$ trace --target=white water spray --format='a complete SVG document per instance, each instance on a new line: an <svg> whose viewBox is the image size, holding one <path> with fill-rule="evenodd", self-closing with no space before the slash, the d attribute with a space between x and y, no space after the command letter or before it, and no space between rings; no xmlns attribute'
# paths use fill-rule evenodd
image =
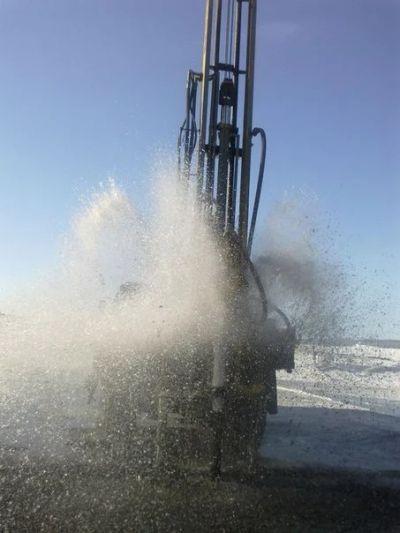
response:
<svg viewBox="0 0 400 533"><path fill-rule="evenodd" d="M48 453L59 453L65 440L62 428L93 422L93 414L86 408L87 392L85 382L91 371L93 360L101 355L137 358L152 351L172 349L184 340L186 344L210 341L221 333L224 310L223 300L219 289L223 275L222 262L208 230L190 200L190 192L181 189L175 178L166 172L158 178L156 204L152 218L145 221L126 193L112 181L85 202L72 221L71 230L65 240L62 268L29 292L17 295L5 305L7 315L0 323L0 360L4 431L1 439L31 448L43 448ZM119 286L127 282L138 288L133 298L115 298ZM6 430L11 426L24 434L21 440L14 431ZM45 429L54 425L51 438ZM31 431L34 426L36 437L32 439ZM46 433L46 445L42 442Z"/></svg>

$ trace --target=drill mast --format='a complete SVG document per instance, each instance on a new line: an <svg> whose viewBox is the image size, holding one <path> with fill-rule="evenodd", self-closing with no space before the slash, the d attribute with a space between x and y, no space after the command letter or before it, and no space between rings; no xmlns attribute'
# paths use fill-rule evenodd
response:
<svg viewBox="0 0 400 533"><path fill-rule="evenodd" d="M178 145L179 153L179 171L182 179L190 181L194 176L197 183L197 192L200 204L208 208L220 232L233 231L238 235L243 249L250 255L263 177L266 147L265 132L260 128L253 129L253 105L256 29L257 0L206 0L201 74L189 70L187 81L186 118L181 128ZM263 144L259 176L251 221L249 221L251 159L252 137L260 133ZM199 102L197 96L199 84L201 86Z"/></svg>

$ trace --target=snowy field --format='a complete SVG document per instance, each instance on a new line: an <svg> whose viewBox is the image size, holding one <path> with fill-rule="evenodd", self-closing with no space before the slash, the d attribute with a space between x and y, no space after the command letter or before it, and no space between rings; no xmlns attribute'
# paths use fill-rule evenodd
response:
<svg viewBox="0 0 400 533"><path fill-rule="evenodd" d="M279 415L269 418L268 430L260 453L267 458L302 465L316 465L363 470L367 472L385 472L400 475L400 350L359 345L349 347L326 348L301 347L296 353L296 368L291 375L280 371L278 378Z"/></svg>

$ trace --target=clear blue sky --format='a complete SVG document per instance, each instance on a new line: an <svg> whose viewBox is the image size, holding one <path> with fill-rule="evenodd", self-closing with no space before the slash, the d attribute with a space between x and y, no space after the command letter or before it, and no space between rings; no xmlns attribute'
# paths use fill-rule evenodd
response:
<svg viewBox="0 0 400 533"><path fill-rule="evenodd" d="M0 295L55 263L61 234L65 232L80 195L113 174L143 203L148 202L148 176L155 148L173 146L182 115L186 71L189 67L199 69L203 19L203 0L0 0ZM316 192L323 208L337 220L343 245L360 271L366 266L370 289L379 292L386 281L390 282L398 321L400 317L400 110L400 0L259 0L255 124L266 127L271 145L267 173L268 191L262 204L263 213L290 188L305 188ZM390 318L385 328L386 335L396 335Z"/></svg>

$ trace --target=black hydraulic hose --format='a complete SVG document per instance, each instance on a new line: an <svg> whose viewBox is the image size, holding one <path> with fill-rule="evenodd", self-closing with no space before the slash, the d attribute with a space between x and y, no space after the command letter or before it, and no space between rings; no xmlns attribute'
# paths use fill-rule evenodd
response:
<svg viewBox="0 0 400 533"><path fill-rule="evenodd" d="M292 328L291 322L290 321L286 314L279 308L274 304L270 302L269 304L270 308L278 314L283 320L284 321L287 328Z"/></svg>
<svg viewBox="0 0 400 533"><path fill-rule="evenodd" d="M265 289L262 282L258 272L255 266L248 255L249 254L245 254L245 257L248 263L249 268L252 275L254 279L260 294L264 320L268 319L267 318L268 312L268 301L266 295Z"/></svg>
<svg viewBox="0 0 400 533"><path fill-rule="evenodd" d="M232 230L231 234L237 244L241 249L244 257L248 265L250 271L255 281L257 287L260 294L262 307L263 311L263 318L266 320L268 312L268 302L265 290L262 282L258 272L249 255L248 251L243 247L239 237L236 231Z"/></svg>
<svg viewBox="0 0 400 533"><path fill-rule="evenodd" d="M183 122L180 129L177 145L178 159L178 169L179 175L181 170L181 152L183 141L182 136L185 132L185 139L184 143L185 147L185 156L186 164L190 165L192 157L197 141L196 109L196 102L198 82L200 78L199 74L189 70L186 100L186 117Z"/></svg>
<svg viewBox="0 0 400 533"><path fill-rule="evenodd" d="M268 309L270 309L278 314L283 320L285 324L288 329L292 328L291 322L285 313L273 303L267 300L267 299L264 287L258 272L254 264L251 260L247 253L245 257L248 263L251 274L252 274L260 294L263 311L264 319L267 319Z"/></svg>
<svg viewBox="0 0 400 533"><path fill-rule="evenodd" d="M252 215L250 228L248 242L248 255L251 256L251 252L253 241L255 228L257 219L258 211L262 188L265 166L267 147L267 140L265 131L261 128L254 128L252 132L252 136L260 135L262 144L261 149L261 154L259 170L257 185Z"/></svg>
<svg viewBox="0 0 400 533"><path fill-rule="evenodd" d="M255 282L261 298L261 303L263 311L263 317L266 321L268 313L268 308L276 312L283 320L287 328L291 328L292 326L290 321L286 314L279 308L273 303L268 301L263 283L262 282L259 274L247 251L242 248L243 254ZM231 231L233 236L238 245L242 247L239 237L235 231Z"/></svg>

